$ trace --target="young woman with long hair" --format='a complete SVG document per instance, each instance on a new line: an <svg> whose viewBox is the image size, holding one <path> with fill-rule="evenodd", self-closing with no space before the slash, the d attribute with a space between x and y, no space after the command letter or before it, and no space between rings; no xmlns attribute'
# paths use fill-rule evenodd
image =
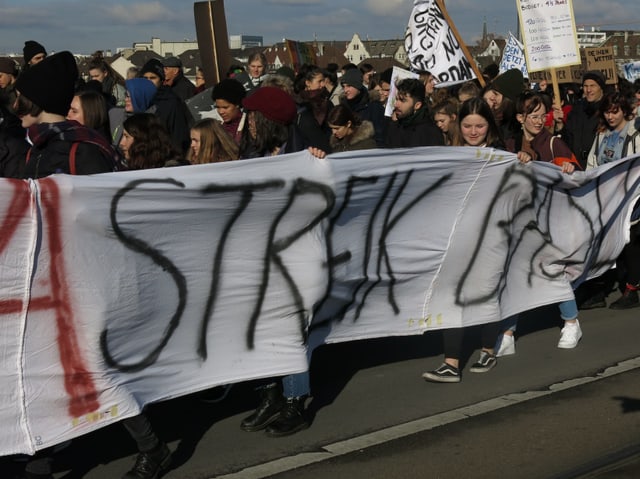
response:
<svg viewBox="0 0 640 479"><path fill-rule="evenodd" d="M191 164L202 164L236 160L239 156L239 147L227 133L219 122L211 118L206 118L197 122L191 129L191 145L187 157L187 161Z"/></svg>

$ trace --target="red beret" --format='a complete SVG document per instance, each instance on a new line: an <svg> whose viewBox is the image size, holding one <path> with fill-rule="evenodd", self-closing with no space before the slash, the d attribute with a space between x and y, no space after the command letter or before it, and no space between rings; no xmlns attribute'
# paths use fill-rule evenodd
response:
<svg viewBox="0 0 640 479"><path fill-rule="evenodd" d="M287 125L293 122L296 116L297 110L296 104L290 95L281 89L274 87L265 86L257 89L250 96L243 99L242 103L245 108L250 111L259 111L264 117L280 124Z"/></svg>

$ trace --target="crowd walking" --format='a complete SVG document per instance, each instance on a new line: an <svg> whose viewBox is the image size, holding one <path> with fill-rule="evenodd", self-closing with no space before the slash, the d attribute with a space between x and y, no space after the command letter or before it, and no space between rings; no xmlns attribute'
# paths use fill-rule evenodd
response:
<svg viewBox="0 0 640 479"><path fill-rule="evenodd" d="M511 152L524 167L538 161L555 164L564 175L598 167L640 153L640 136L635 123L640 101L607 83L599 71L586 71L581 84L570 87L583 93L574 104L561 107L542 89L528 87L520 70L509 70L490 80L484 89L478 81L439 88L435 76L425 71L417 78L399 80L393 85L394 97L389 97L391 72L376 73L372 65L345 65L340 76L335 68L304 64L296 71L272 70L263 54L250 55L246 69L235 65L227 77L208 90L193 85L184 75L182 61L175 57L147 61L132 78L122 79L100 55L92 59L89 66L90 82L81 82L75 57L66 51L48 55L45 47L34 41L25 42L23 66L0 58L0 178L37 179L57 174L82 175L260 159L306 150L321 160L328 155L382 148L410 148L427 146L489 148ZM283 437L312 426L306 406L312 393L309 371L260 381L256 409L238 425L246 432L264 431L267 437ZM154 479L171 468L171 452L144 413L122 422L138 447L139 455L131 470L122 475L127 479ZM498 365L498 358L514 354L518 317L497 318L482 326L480 353L468 370L473 373L487 373ZM618 286L623 296L610 304L611 309L640 308L640 215L632 216L630 240L617 260ZM606 298L613 290L611 282L591 282L586 300L577 297L558 304L562 325L557 347L563 349L578 348L584 333L578 317L580 308L604 307ZM443 330L444 356L441 366L422 375L425 380L436 383L461 382L465 327ZM33 479L51 479L55 451L48 447L26 461L22 477ZM207 91L217 118L194 118L186 103L195 93ZM392 116L384 116L384 107L391 101Z"/></svg>

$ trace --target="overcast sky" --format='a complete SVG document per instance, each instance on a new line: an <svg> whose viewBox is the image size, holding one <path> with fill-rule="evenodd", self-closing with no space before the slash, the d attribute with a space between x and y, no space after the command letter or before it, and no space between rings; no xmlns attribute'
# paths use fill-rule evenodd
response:
<svg viewBox="0 0 640 479"><path fill-rule="evenodd" d="M195 32L192 2L177 0L138 1L118 0L0 0L0 53L21 53L24 41L30 39L38 40L50 51L70 50L76 53L92 53L93 51L129 47L135 42L148 42L154 36L168 41L195 40ZM319 40L349 40L355 31L364 39L402 38L413 4L413 0L226 0L225 7L229 34L262 35L266 45L286 38L304 41L313 39L315 34ZM473 45L481 35L483 21L485 17L489 31L504 35L517 31L516 0L445 0L446 8L466 43ZM597 25L609 29L640 29L640 10L637 6L637 0L573 0L576 24Z"/></svg>

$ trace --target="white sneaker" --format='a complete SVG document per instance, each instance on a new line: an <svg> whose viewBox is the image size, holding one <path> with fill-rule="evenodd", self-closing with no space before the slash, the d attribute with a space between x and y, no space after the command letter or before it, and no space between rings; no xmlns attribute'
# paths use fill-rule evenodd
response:
<svg viewBox="0 0 640 479"><path fill-rule="evenodd" d="M561 331L561 336L557 347L564 349L571 349L576 347L578 343L582 336L582 332L578 320L574 322L565 322L565 324Z"/></svg>
<svg viewBox="0 0 640 479"><path fill-rule="evenodd" d="M516 354L515 345L515 339L513 335L503 334L498 339L495 346L496 357L500 357L504 356Z"/></svg>

